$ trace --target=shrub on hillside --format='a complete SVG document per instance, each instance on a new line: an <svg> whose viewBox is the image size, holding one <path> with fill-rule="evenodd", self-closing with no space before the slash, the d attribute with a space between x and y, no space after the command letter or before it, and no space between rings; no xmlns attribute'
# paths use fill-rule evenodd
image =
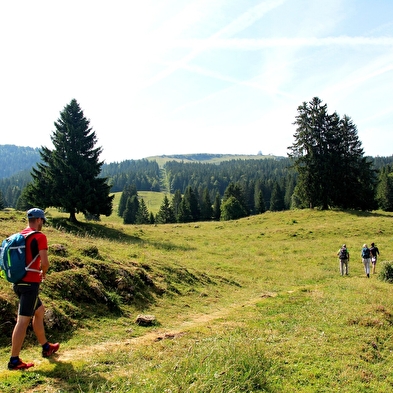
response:
<svg viewBox="0 0 393 393"><path fill-rule="evenodd" d="M379 275L379 279L386 282L393 283L393 261L386 261L381 264L381 269Z"/></svg>

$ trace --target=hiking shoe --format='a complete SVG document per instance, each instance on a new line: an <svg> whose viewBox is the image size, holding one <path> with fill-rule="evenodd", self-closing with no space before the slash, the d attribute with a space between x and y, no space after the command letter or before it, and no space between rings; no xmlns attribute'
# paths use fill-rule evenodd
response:
<svg viewBox="0 0 393 393"><path fill-rule="evenodd" d="M49 348L46 350L43 349L42 354L43 357L49 357L53 354L58 351L60 344L58 343L53 344L49 343Z"/></svg>
<svg viewBox="0 0 393 393"><path fill-rule="evenodd" d="M34 363L28 362L30 363L25 363L20 358L16 364L9 362L8 365L8 369L11 370L22 370L27 369L34 366Z"/></svg>

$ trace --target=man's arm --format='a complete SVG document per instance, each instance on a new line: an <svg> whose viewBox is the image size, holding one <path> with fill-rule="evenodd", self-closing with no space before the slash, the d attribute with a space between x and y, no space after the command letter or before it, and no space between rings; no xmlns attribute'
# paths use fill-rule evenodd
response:
<svg viewBox="0 0 393 393"><path fill-rule="evenodd" d="M39 252L41 260L41 268L43 277L44 279L49 267L48 250L40 250Z"/></svg>

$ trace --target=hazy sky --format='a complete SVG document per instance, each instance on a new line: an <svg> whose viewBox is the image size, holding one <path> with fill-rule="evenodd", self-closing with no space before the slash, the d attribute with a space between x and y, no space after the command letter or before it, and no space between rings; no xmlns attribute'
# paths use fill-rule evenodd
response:
<svg viewBox="0 0 393 393"><path fill-rule="evenodd" d="M97 146L103 146L102 159L109 162L159 155L198 153L256 154L261 150L263 154L286 155L295 131L294 122L298 106L316 96L328 105L329 112L350 116L358 128L358 134L367 155L389 156L393 154L393 0L191 0L10 0L0 2L1 59L0 64L0 118L1 144L52 148L50 136L61 111L73 98L77 100L98 137Z"/></svg>

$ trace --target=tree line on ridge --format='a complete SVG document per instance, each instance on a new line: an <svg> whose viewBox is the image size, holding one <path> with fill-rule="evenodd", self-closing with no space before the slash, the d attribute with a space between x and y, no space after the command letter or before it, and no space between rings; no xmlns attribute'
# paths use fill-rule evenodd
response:
<svg viewBox="0 0 393 393"><path fill-rule="evenodd" d="M56 129L52 136L53 150L44 147L38 150L41 158L32 169L0 179L0 208L13 207L23 210L34 204L43 208L53 206L68 212L71 220L75 220L75 214L81 212L87 217L99 218L101 214L108 215L112 213L111 193L122 191L118 214L123 218L125 223L184 222L205 220L234 219L271 210L275 211L298 208L336 208L366 210L382 209L393 211L392 157L365 157L357 132L357 128L350 117L328 112L327 105L315 96L311 101L300 105L294 123L296 127L293 146L288 147L288 158L233 159L216 164L169 161L160 168L157 162L148 160L128 160L118 163L106 164L98 159L103 149L95 147L96 136L75 99L65 107L55 125ZM146 204L138 196L138 191L166 191L159 213L155 217L147 211ZM38 192L45 189L52 190L47 193Z"/></svg>

